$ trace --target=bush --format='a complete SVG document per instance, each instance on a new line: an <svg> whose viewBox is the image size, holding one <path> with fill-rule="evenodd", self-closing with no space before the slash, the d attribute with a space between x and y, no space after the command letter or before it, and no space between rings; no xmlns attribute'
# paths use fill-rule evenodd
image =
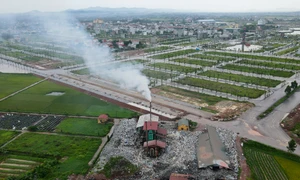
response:
<svg viewBox="0 0 300 180"><path fill-rule="evenodd" d="M36 126L29 126L28 129L28 131L34 132L38 131L38 127Z"/></svg>

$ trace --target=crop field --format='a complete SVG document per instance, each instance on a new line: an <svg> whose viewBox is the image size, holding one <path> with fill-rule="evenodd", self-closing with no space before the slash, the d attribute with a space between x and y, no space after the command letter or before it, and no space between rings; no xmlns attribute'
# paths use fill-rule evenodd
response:
<svg viewBox="0 0 300 180"><path fill-rule="evenodd" d="M144 52L149 53L161 51L163 51L167 50L172 49L172 47L166 46L163 46L154 48L146 49L145 48Z"/></svg>
<svg viewBox="0 0 300 180"><path fill-rule="evenodd" d="M259 66L263 66L273 68L283 69L296 70L300 70L300 66L298 66L290 64L281 64L270 62L266 62L251 60L242 60L237 63L246 64L247 64Z"/></svg>
<svg viewBox="0 0 300 180"><path fill-rule="evenodd" d="M241 66L230 64L228 64L224 66L223 65L222 69L234 70L237 71L250 73L266 75L270 75L280 77L288 78L296 74L290 71L285 71L269 69L264 69L252 67L245 66Z"/></svg>
<svg viewBox="0 0 300 180"><path fill-rule="evenodd" d="M209 67L213 66L217 64L217 62L208 61L200 60L199 58L199 60L184 58L179 58L178 59L174 59L170 60L172 61L185 64L191 64L203 66L207 66Z"/></svg>
<svg viewBox="0 0 300 180"><path fill-rule="evenodd" d="M100 114L107 114L111 117L128 118L136 115L136 113L131 111L101 100L91 96L85 94L71 88L59 85L49 81L45 81L41 83L16 95L5 100L0 102L0 110L8 112L12 111L21 112L49 113L54 114L73 115L97 116ZM49 93L53 93L61 91L62 95L49 95Z"/></svg>
<svg viewBox="0 0 300 180"><path fill-rule="evenodd" d="M0 99L9 95L30 85L40 80L42 79L40 78L30 74L14 74L0 73Z"/></svg>
<svg viewBox="0 0 300 180"><path fill-rule="evenodd" d="M141 72L148 77L160 79L165 80L170 79L177 76L175 75L177 74L172 74L159 71L149 70L150 69L145 69Z"/></svg>
<svg viewBox="0 0 300 180"><path fill-rule="evenodd" d="M0 116L0 128L3 129L7 129L22 130L22 128L26 128L33 125L33 124L41 119L41 116L37 115L30 115L12 114L5 114L7 115Z"/></svg>
<svg viewBox="0 0 300 180"><path fill-rule="evenodd" d="M173 39L162 41L161 40L160 44L167 45L171 44L184 43L190 42L190 40L186 38L182 38L180 39Z"/></svg>
<svg viewBox="0 0 300 180"><path fill-rule="evenodd" d="M280 56L280 55L284 55L298 50L300 47L300 46L294 46L296 47L289 48L282 51L277 52L276 54Z"/></svg>
<svg viewBox="0 0 300 180"><path fill-rule="evenodd" d="M101 139L96 138L80 137L65 136L59 135L51 135L31 133L25 133L13 141L4 148L6 150L10 153L24 153L30 156L36 157L39 156L41 157L46 156L56 158L62 158L63 160L57 165L53 169L44 179L53 179L57 178L62 179L67 179L67 176L74 173L77 174L85 174L89 168L88 163L89 162L101 143Z"/></svg>
<svg viewBox="0 0 300 180"><path fill-rule="evenodd" d="M252 84L269 87L276 87L279 83L280 85L281 81L269 79L255 77L247 76L242 75L238 74L227 73L223 72L213 71L209 70L211 71L206 71L202 73L199 73L199 75L204 76L216 78L220 79L233 81L246 83L248 84Z"/></svg>
<svg viewBox="0 0 300 180"><path fill-rule="evenodd" d="M210 60L221 61L232 61L236 59L234 58L223 57L217 56L212 56L205 54L193 54L195 55L191 55L188 57L197 58L206 59Z"/></svg>
<svg viewBox="0 0 300 180"><path fill-rule="evenodd" d="M73 71L70 71L75 74L82 75L90 75L91 73L91 71L87 68L82 69Z"/></svg>
<svg viewBox="0 0 300 180"><path fill-rule="evenodd" d="M255 51L256 52L261 52L270 51L274 49L278 48L285 45L286 44L280 44L277 43L273 44L270 45L268 44L269 45L264 45L262 49Z"/></svg>
<svg viewBox="0 0 300 180"><path fill-rule="evenodd" d="M0 54L1 54L12 57L26 61L32 62L36 62L41 61L46 59L47 61L47 58L43 57L36 56L27 54L20 52L16 51L8 50L1 48L0 49Z"/></svg>
<svg viewBox="0 0 300 180"><path fill-rule="evenodd" d="M287 58L283 58L267 56L262 56L247 54L232 53L224 52L217 52L211 51L213 52L205 52L205 54L218 55L223 56L227 56L239 58L246 58L254 60L260 60L271 61L278 62L289 63L300 64L300 60L296 60Z"/></svg>
<svg viewBox="0 0 300 180"><path fill-rule="evenodd" d="M10 131L0 130L0 146L1 146L13 138L19 134L19 132L15 131Z"/></svg>
<svg viewBox="0 0 300 180"><path fill-rule="evenodd" d="M36 124L35 126L37 127L38 131L45 131L49 132L54 131L56 127L65 117L63 116L49 116L47 117L41 121Z"/></svg>
<svg viewBox="0 0 300 180"><path fill-rule="evenodd" d="M248 141L243 143L243 149L246 160L251 170L251 179L258 180L265 180L269 179L276 180L283 180L288 179L295 180L299 179L300 157L294 154L279 150L274 148L251 140L246 140Z"/></svg>
<svg viewBox="0 0 300 180"><path fill-rule="evenodd" d="M183 50L171 52L169 53L161 54L153 56L149 57L151 58L156 59L163 59L170 58L178 56L186 55L192 53L198 52L197 50L191 49L186 49L188 50Z"/></svg>
<svg viewBox="0 0 300 180"><path fill-rule="evenodd" d="M172 71L176 71L182 73L187 73L196 72L201 69L197 68L189 67L177 65L165 63L155 63L150 65L148 65L155 68L156 69L163 70L163 69Z"/></svg>
<svg viewBox="0 0 300 180"><path fill-rule="evenodd" d="M194 78L187 77L176 81L179 83L186 85L203 88L211 90L216 91L227 93L238 96L242 97L257 98L264 94L265 92L266 91L256 89L252 89L239 86L232 85L218 82L210 81L207 80Z"/></svg>
<svg viewBox="0 0 300 180"><path fill-rule="evenodd" d="M3 158L2 162L0 158L0 179L9 177L10 176L19 176L28 172L35 168L37 166L42 163L42 159L37 158L33 158L36 160L32 160L32 158L24 156L7 155L9 156Z"/></svg>
<svg viewBox="0 0 300 180"><path fill-rule="evenodd" d="M59 132L63 133L72 134L84 135L91 136L98 136L103 137L107 135L113 125L112 123L100 124L98 124L97 119L91 119L73 118L68 118L64 120L56 127L55 132Z"/></svg>

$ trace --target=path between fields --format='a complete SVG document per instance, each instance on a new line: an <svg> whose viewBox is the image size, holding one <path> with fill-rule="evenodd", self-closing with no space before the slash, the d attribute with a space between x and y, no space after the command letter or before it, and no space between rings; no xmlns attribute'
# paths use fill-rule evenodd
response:
<svg viewBox="0 0 300 180"><path fill-rule="evenodd" d="M236 142L238 157L239 162L241 170L239 180L246 180L251 176L251 172L249 167L246 162L246 158L244 157L242 148L241 143L241 137L237 136Z"/></svg>
<svg viewBox="0 0 300 180"><path fill-rule="evenodd" d="M47 80L49 78L45 78L45 79L39 81L24 88L9 95L1 99L0 100L1 101L6 100L6 99L15 95L32 87L43 82Z"/></svg>

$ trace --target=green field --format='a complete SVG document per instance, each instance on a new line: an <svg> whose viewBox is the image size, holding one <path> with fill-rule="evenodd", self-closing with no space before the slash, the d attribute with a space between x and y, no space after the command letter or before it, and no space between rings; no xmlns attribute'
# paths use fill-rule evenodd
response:
<svg viewBox="0 0 300 180"><path fill-rule="evenodd" d="M53 169L51 173L47 174L46 179L67 179L67 176L73 173L78 174L86 174L89 168L88 163L91 159L101 143L101 139L95 138L76 137L55 135L49 135L30 133L25 133L5 147L5 150L8 150L9 153L23 153L34 157L39 156L41 157L46 156L56 158L58 157L63 159L60 164L56 165Z"/></svg>
<svg viewBox="0 0 300 180"><path fill-rule="evenodd" d="M234 70L236 71L252 73L256 74L269 75L280 77L288 78L294 75L294 73L290 71L284 71L268 69L264 69L252 67L244 66L240 66L232 64L228 64L224 66L223 65L222 69Z"/></svg>
<svg viewBox="0 0 300 180"><path fill-rule="evenodd" d="M266 180L270 179L275 180L284 180L286 179L295 180L299 179L300 175L299 171L300 165L300 157L294 154L279 150L274 148L251 140L246 140L248 141L243 143L243 150L248 164L251 170L251 179L258 180Z"/></svg>
<svg viewBox="0 0 300 180"><path fill-rule="evenodd" d="M153 56L149 57L151 58L156 59L164 59L174 57L188 54L197 52L197 50L191 49L186 49L188 50L183 50L171 52L169 53L161 54Z"/></svg>
<svg viewBox="0 0 300 180"><path fill-rule="evenodd" d="M211 56L204 54L196 54L188 56L194 58L206 59L220 61L232 61L236 59L234 58L223 57L215 56Z"/></svg>
<svg viewBox="0 0 300 180"><path fill-rule="evenodd" d="M172 74L163 72L150 70L149 69L145 69L141 72L148 77L157 78L157 79L161 79L165 80L170 79L177 76L176 74Z"/></svg>
<svg viewBox="0 0 300 180"><path fill-rule="evenodd" d="M275 80L262 78L247 76L242 75L238 74L225 73L225 72L212 71L210 70L211 71L206 71L202 73L199 73L199 75L204 76L210 77L227 80L233 81L246 83L249 84L253 84L263 86L271 87L275 87L282 82Z"/></svg>
<svg viewBox="0 0 300 180"><path fill-rule="evenodd" d="M289 48L282 51L277 52L276 54L280 56L280 55L284 55L298 50L300 47L300 46L294 46L296 47Z"/></svg>
<svg viewBox="0 0 300 180"><path fill-rule="evenodd" d="M203 88L208 89L213 91L217 91L227 93L238 96L242 97L257 98L261 96L261 95L265 93L265 91L261 90L247 88L239 86L232 85L218 82L201 79L187 77L177 81L177 82L182 84L187 85Z"/></svg>
<svg viewBox="0 0 300 180"><path fill-rule="evenodd" d="M160 70L161 69L169 70L172 71L176 71L182 73L187 73L196 72L201 69L197 68L189 67L177 65L165 63L155 63L150 65L148 66L150 66Z"/></svg>
<svg viewBox="0 0 300 180"><path fill-rule="evenodd" d="M164 51L167 50L172 49L172 47L166 46L163 46L154 48L146 49L145 48L144 52L148 53L160 51Z"/></svg>
<svg viewBox="0 0 300 180"><path fill-rule="evenodd" d="M87 68L82 69L73 71L70 71L75 74L84 75L90 75L91 73L89 69Z"/></svg>
<svg viewBox="0 0 300 180"><path fill-rule="evenodd" d="M64 120L56 127L55 131L58 132L70 134L74 134L92 136L98 136L103 137L107 135L113 125L113 123L99 124L97 123L97 119L90 119L72 118L68 118Z"/></svg>
<svg viewBox="0 0 300 180"><path fill-rule="evenodd" d="M247 64L259 66L264 66L274 68L283 69L296 70L300 70L300 66L297 66L289 64L280 64L272 62L266 62L251 60L242 60L238 62L242 64Z"/></svg>
<svg viewBox="0 0 300 180"><path fill-rule="evenodd" d="M179 58L177 59L172 59L171 61L177 62L185 64L193 64L202 66L206 66L210 67L215 65L218 63L216 62L208 61L200 60L199 58L199 60L184 58Z"/></svg>
<svg viewBox="0 0 300 180"><path fill-rule="evenodd" d="M0 73L0 99L9 95L30 85L40 80L42 79L40 78L30 74L14 74L4 73Z"/></svg>
<svg viewBox="0 0 300 180"><path fill-rule="evenodd" d="M214 51L210 52L205 52L205 54L210 54L214 55L227 56L239 58L246 58L254 60L260 60L271 61L287 63L291 63L300 64L300 60L297 60L286 58L273 57L267 56L261 56L249 54L230 53L226 52L217 52Z"/></svg>
<svg viewBox="0 0 300 180"><path fill-rule="evenodd" d="M19 132L15 131L10 131L0 130L0 146L1 146L7 142L12 139L19 134L20 134Z"/></svg>
<svg viewBox="0 0 300 180"><path fill-rule="evenodd" d="M45 81L31 88L5 100L0 102L0 110L10 112L10 111L23 112L28 112L54 114L74 115L97 116L100 114L107 114L111 117L128 118L136 115L136 113L131 111L109 103L96 98L85 94L71 88L60 85L54 83L49 81ZM66 94L58 96L54 96L46 95L52 92L62 92Z"/></svg>

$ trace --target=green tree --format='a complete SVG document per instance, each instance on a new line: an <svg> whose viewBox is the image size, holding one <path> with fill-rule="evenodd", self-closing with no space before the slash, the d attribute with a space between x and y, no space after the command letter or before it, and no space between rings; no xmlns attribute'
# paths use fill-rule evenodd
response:
<svg viewBox="0 0 300 180"><path fill-rule="evenodd" d="M286 95L290 94L292 89L291 90L291 86L288 85L285 90Z"/></svg>
<svg viewBox="0 0 300 180"><path fill-rule="evenodd" d="M288 143L288 144L287 148L289 152L294 152L297 146L297 145L294 139L291 139Z"/></svg>
<svg viewBox="0 0 300 180"><path fill-rule="evenodd" d="M298 85L296 81L293 81L291 84L291 88L293 89L297 88Z"/></svg>

